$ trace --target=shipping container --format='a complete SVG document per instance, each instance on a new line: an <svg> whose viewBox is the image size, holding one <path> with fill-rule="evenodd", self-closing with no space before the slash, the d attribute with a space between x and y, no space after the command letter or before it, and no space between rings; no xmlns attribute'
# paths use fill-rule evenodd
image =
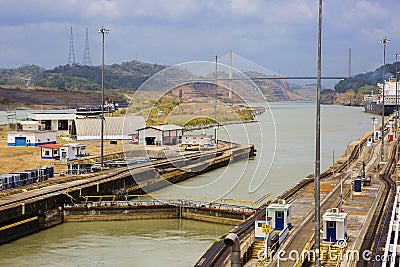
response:
<svg viewBox="0 0 400 267"><path fill-rule="evenodd" d="M354 182L354 192L361 192L361 188L362 184L361 181L362 183L361 179L355 179Z"/></svg>
<svg viewBox="0 0 400 267"><path fill-rule="evenodd" d="M0 184L2 190L11 188L9 186L9 176L7 175L0 175Z"/></svg>
<svg viewBox="0 0 400 267"><path fill-rule="evenodd" d="M47 169L47 178L51 178L54 177L54 167L49 167L45 168Z"/></svg>

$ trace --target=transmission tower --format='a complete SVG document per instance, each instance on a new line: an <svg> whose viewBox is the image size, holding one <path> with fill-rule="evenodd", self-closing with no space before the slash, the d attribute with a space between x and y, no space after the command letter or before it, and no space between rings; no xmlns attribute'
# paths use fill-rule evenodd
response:
<svg viewBox="0 0 400 267"><path fill-rule="evenodd" d="M82 65L87 66L92 66L92 62L90 54L89 44L88 33L88 28L86 28L86 39L85 43L83 59L82 61Z"/></svg>
<svg viewBox="0 0 400 267"><path fill-rule="evenodd" d="M71 25L70 32L70 47L69 52L68 65L75 65L75 56L74 52L73 37L72 27Z"/></svg>

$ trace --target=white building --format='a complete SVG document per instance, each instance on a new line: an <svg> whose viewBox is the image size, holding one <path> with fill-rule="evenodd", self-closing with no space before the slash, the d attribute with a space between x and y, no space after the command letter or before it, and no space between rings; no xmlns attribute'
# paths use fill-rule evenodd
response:
<svg viewBox="0 0 400 267"><path fill-rule="evenodd" d="M58 131L60 135L61 134L68 134L70 133L73 122L76 118L76 114L74 113L70 113L63 111L58 112L54 111L50 112L52 113L44 112L35 112L30 114L30 118L35 121L39 122L41 126L40 127L41 130L45 130Z"/></svg>
<svg viewBox="0 0 400 267"><path fill-rule="evenodd" d="M182 143L182 139L184 128L180 126L174 125L163 125L159 126L150 126L143 128L137 130L138 142L139 145L174 145Z"/></svg>
<svg viewBox="0 0 400 267"><path fill-rule="evenodd" d="M339 212L338 209L334 209L330 212L325 212L323 216L323 241L328 242L335 242L347 239L347 216L348 214L343 212Z"/></svg>
<svg viewBox="0 0 400 267"><path fill-rule="evenodd" d="M86 145L84 144L66 144L60 147L60 157L63 161L63 159L68 160L74 160L78 158L79 157L86 156Z"/></svg>
<svg viewBox="0 0 400 267"><path fill-rule="evenodd" d="M210 135L183 135L182 138L182 144L185 145L193 144L206 145L213 145L213 137Z"/></svg>
<svg viewBox="0 0 400 267"><path fill-rule="evenodd" d="M19 123L21 125L21 129L24 131L37 131L41 130L41 126L42 126L39 121L31 120L20 120Z"/></svg>
<svg viewBox="0 0 400 267"><path fill-rule="evenodd" d="M61 146L62 145L56 144L44 144L46 145L41 145L41 158L44 159L58 159L60 158L60 154L59 150Z"/></svg>
<svg viewBox="0 0 400 267"><path fill-rule="evenodd" d="M273 230L282 230L287 227L291 227L291 204L286 204L284 200L280 200L280 202L278 203L273 203L269 205L266 209L266 216L271 218L271 226Z"/></svg>
<svg viewBox="0 0 400 267"><path fill-rule="evenodd" d="M56 142L56 138L57 132L55 131L17 131L15 132L9 132L8 135L8 146L35 146L47 144L55 144Z"/></svg>
<svg viewBox="0 0 400 267"><path fill-rule="evenodd" d="M255 230L254 235L255 233L255 239L260 240L264 240L269 229L270 231L271 229L266 228L271 226L270 225L268 221L267 223L266 217L260 217L255 220Z"/></svg>

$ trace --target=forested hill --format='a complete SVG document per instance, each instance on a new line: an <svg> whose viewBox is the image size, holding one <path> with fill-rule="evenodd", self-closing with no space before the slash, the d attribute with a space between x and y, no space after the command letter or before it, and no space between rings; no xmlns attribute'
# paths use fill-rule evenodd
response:
<svg viewBox="0 0 400 267"><path fill-rule="evenodd" d="M27 65L25 66L11 69L5 68L0 68L0 85L19 85L23 86L30 85L51 88L56 88L64 90L96 90L101 89L101 66L91 66L69 65L59 66L51 70L47 70L43 68L33 65ZM105 71L104 75L105 85L108 89L115 89L136 90L145 80L166 67L162 65L145 63L133 60L133 61L110 65L105 66Z"/></svg>
<svg viewBox="0 0 400 267"><path fill-rule="evenodd" d="M326 104L339 104L348 105L363 106L363 101L364 95L372 92L377 93L379 92L379 88L376 83L383 83L383 65L375 70L366 73L360 74L355 75L349 78L346 78L342 80L335 85L335 90L324 90L321 96L322 102ZM390 78L395 76L396 70L396 64L395 63L391 64L386 64L386 79Z"/></svg>
<svg viewBox="0 0 400 267"><path fill-rule="evenodd" d="M34 65L26 65L15 69L7 68L0 69L0 87L5 85L17 88L25 88L30 87L58 89L65 91L99 91L101 88L101 66L91 66L69 65L59 66L51 70L47 70L41 67ZM104 80L106 89L137 90L148 78L167 67L162 65L145 63L133 60L135 61L126 62L119 64L106 65L105 68ZM290 89L289 84L285 81L278 80L265 82L259 85L261 89L269 101L290 100L307 100L307 98ZM176 78L183 77L190 77L193 75L183 70L180 71L176 70ZM262 76L262 74L246 73L251 76Z"/></svg>
<svg viewBox="0 0 400 267"><path fill-rule="evenodd" d="M378 82L382 83L383 79L383 66L382 66L373 71L362 74L359 74L343 80L338 83L335 87L335 91L339 93L343 93L351 90L356 93L360 92L361 93L369 93L371 88L376 86ZM386 79L390 77L395 77L396 69L396 64L395 63L391 64L386 64ZM399 66L398 66L400 71L400 64Z"/></svg>
<svg viewBox="0 0 400 267"><path fill-rule="evenodd" d="M17 68L0 68L0 87L9 86L16 88L24 88L34 86L41 88L54 88L66 91L99 91L101 88L101 66L91 66L69 65L59 66L50 70L34 65L27 65ZM377 92L378 88L376 84L383 81L383 66L373 71L362 74L358 74L340 81L335 87L335 91L329 90L324 91L324 101L328 104L350 104L361 105L364 94L373 91ZM156 73L166 68L166 66L141 62L135 60L119 64L105 65L105 85L106 89L111 89L134 90L138 89L143 82ZM313 99L308 94L302 95L303 89L297 90L291 87L283 81L261 84L261 89L269 101L290 100L302 100ZM395 63L386 65L386 78L390 77L395 75ZM188 75L188 73L177 73L177 75ZM312 95L314 95L314 88L304 90L312 90Z"/></svg>

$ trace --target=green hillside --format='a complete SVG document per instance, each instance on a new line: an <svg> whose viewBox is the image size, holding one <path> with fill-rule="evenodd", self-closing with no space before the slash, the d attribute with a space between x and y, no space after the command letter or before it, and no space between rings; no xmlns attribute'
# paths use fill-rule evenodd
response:
<svg viewBox="0 0 400 267"><path fill-rule="evenodd" d="M0 86L12 86L18 88L34 87L43 88L53 88L65 91L85 91L98 92L101 88L101 66L93 66L69 65L59 66L50 70L34 65L27 65L17 68L0 68ZM105 89L120 89L126 91L133 91L138 89L140 85L150 77L167 67L162 65L145 63L134 60L119 64L105 65ZM361 105L363 94L378 90L377 83L382 82L383 66L373 71L355 75L349 78L344 79L335 85L335 91L325 92L324 98L324 102L329 103L339 103ZM302 100L313 99L315 89L305 86L299 88L289 85L285 80L273 80L269 81L256 82L266 97L269 101L290 100ZM177 79L183 77L191 77L191 73L176 70L175 73L167 73L172 77ZM395 70L395 64L387 64L386 69L387 77L394 76ZM251 77L259 75L258 73L246 73ZM149 90L157 90L157 88L146 88ZM340 94L347 94L341 98ZM152 85L158 87L156 83Z"/></svg>
<svg viewBox="0 0 400 267"><path fill-rule="evenodd" d="M69 65L59 66L51 70L47 70L43 68L33 65L29 65L18 68L12 69L3 68L0 70L1 75L0 80L0 85L26 85L31 76L30 85L49 88L55 88L65 90L99 90L101 87L101 66L91 66ZM132 61L119 64L107 65L104 72L105 87L109 89L113 89L136 90L145 80L166 67L158 64L150 64L137 61Z"/></svg>
<svg viewBox="0 0 400 267"><path fill-rule="evenodd" d="M383 66L382 66L373 71L362 74L358 74L353 76L349 78L344 79L338 83L335 87L335 91L339 93L343 93L351 90L356 93L369 93L373 89L377 90L378 87L376 86L378 82L383 83ZM390 77L394 77L396 72L396 68L395 63L391 64L386 64L386 79Z"/></svg>

